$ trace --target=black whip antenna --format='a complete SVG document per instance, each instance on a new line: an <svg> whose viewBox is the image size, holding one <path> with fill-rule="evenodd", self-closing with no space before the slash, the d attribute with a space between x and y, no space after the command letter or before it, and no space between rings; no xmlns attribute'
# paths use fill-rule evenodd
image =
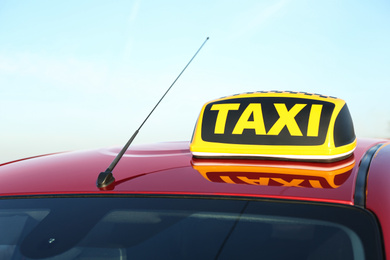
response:
<svg viewBox="0 0 390 260"><path fill-rule="evenodd" d="M205 44L209 38L208 36L193 56L174 81L173 82L168 89L161 98L148 115L139 127L134 133L128 141L109 166L105 171L100 173L97 180L97 187L99 188L103 188L113 183L115 180L112 173L113 170L128 148L137 135L140 130L145 123L153 112L173 86L193 60Z"/></svg>

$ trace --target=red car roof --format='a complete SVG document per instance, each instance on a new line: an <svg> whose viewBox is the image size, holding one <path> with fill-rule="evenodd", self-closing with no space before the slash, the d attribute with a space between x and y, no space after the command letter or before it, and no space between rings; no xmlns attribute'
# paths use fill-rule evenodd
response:
<svg viewBox="0 0 390 260"><path fill-rule="evenodd" d="M0 170L0 192L1 196L51 194L138 194L183 194L206 195L223 195L276 198L331 202L346 204L353 204L356 178L361 158L368 149L378 143L386 141L376 140L358 140L357 147L354 152L355 165L350 175L339 188L308 188L281 186L270 186L248 185L212 182L203 177L201 173L194 168L188 142L161 143L148 145L140 145L131 147L126 153L113 172L116 180L114 184L104 189L97 188L96 181L99 174L109 165L120 149L116 148L103 149L55 154L23 160L1 165ZM282 161L273 161L274 164L282 164Z"/></svg>

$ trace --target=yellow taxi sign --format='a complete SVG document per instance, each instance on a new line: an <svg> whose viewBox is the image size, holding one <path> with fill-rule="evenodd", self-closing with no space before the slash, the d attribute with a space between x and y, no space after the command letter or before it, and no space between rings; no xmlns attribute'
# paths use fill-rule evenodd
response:
<svg viewBox="0 0 390 260"><path fill-rule="evenodd" d="M352 153L356 145L356 138L354 132L352 120L344 100L332 97L301 92L277 91L246 93L218 99L204 104L195 129L190 148L194 157L234 158L238 157L245 158L276 158L298 160L323 160L328 161L339 160L348 156Z"/></svg>

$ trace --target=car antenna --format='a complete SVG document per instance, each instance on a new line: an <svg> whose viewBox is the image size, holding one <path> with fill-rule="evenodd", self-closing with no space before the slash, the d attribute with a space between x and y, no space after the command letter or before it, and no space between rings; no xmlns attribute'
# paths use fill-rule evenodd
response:
<svg viewBox="0 0 390 260"><path fill-rule="evenodd" d="M109 166L105 171L100 173L97 180L97 186L98 188L102 188L106 187L111 184L115 181L115 179L112 173L113 170L128 148L142 127L156 108L160 103L176 82L186 69L202 48L209 39L209 37L207 37L200 47L193 56L184 68L176 78L173 82L168 89L157 103L145 119L139 127L133 134L126 144L118 154Z"/></svg>

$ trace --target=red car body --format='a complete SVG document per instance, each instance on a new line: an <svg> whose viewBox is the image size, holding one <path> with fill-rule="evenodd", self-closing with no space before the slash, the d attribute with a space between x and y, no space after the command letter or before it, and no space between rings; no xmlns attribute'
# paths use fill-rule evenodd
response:
<svg viewBox="0 0 390 260"><path fill-rule="evenodd" d="M390 140L356 139L351 118L345 102L337 98L302 92L263 91L226 97L207 103L202 110L191 142L177 142L132 146L127 149L138 130L123 149L113 148L45 155L7 163L0 165L0 228L4 229L0 237L0 256L6 256L10 259L90 259L104 255L117 259L153 259L157 258L196 259L235 259L240 258L257 259L261 252L263 259L375 259L390 258L390 177Z"/></svg>
<svg viewBox="0 0 390 260"><path fill-rule="evenodd" d="M390 142L383 140L358 140L357 147L353 154L355 162L353 169L345 181L338 188L313 188L291 187L284 185L269 186L253 185L243 185L219 182L213 182L206 179L194 168L194 160L189 150L189 142L161 143L150 145L134 146L127 151L114 172L116 180L114 184L102 189L97 188L96 181L98 174L111 162L118 152L120 148L114 148L54 154L21 160L4 164L0 168L0 197L6 198L30 196L97 194L101 195L116 194L192 195L242 197L271 198L292 201L323 202L335 205L340 204L363 208L373 213L379 221L383 236L384 252L390 260L390 189L390 180L388 176L390 167ZM357 197L358 189L363 189L364 196L359 202ZM289 162L273 161L271 165L289 164Z"/></svg>

